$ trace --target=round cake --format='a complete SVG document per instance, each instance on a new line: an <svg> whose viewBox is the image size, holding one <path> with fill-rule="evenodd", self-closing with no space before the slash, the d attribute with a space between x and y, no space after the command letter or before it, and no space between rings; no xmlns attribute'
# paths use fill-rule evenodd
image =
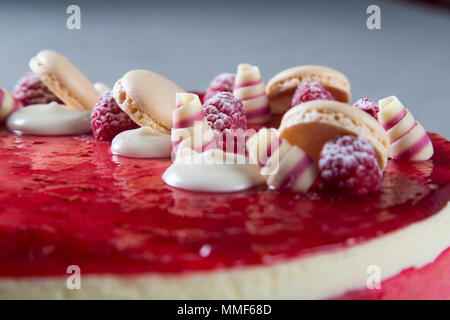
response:
<svg viewBox="0 0 450 320"><path fill-rule="evenodd" d="M0 299L406 299L450 299L450 142L436 133L428 133L395 95L376 101L363 97L351 105L350 82L344 74L329 67L309 65L290 68L277 74L265 86L258 65L238 64L236 74L220 73L204 92L187 92L164 76L145 69L132 70L116 81L112 88L94 84L63 55L44 49L29 61L32 72L20 80L12 94L0 88L0 137Z"/></svg>
<svg viewBox="0 0 450 320"><path fill-rule="evenodd" d="M448 233L450 226L450 142L436 134L429 133L435 152L431 160L416 162L388 161L381 187L377 193L359 197L308 195L268 190L262 187L231 193L204 193L183 191L166 185L160 177L171 163L170 159L134 159L111 155L109 143L97 140L91 135L52 137L16 135L3 129L0 133L0 150L2 157L0 164L0 298L59 298L208 299L450 299L450 240ZM72 288L67 284L73 275L72 265L79 268L81 289Z"/></svg>

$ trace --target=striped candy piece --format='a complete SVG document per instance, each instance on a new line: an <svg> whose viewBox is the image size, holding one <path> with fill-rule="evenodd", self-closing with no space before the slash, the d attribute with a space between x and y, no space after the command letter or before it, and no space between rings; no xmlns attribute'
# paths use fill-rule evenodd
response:
<svg viewBox="0 0 450 320"><path fill-rule="evenodd" d="M175 155L178 149L191 148L198 152L202 152L215 147L215 140L213 132L209 126L206 119L203 114L202 105L199 98L196 94L188 93L176 93L176 109L173 110L173 127L171 133L172 149Z"/></svg>
<svg viewBox="0 0 450 320"><path fill-rule="evenodd" d="M0 88L0 122L4 122L9 115L17 110L22 107L22 104L12 96L13 95L6 90L7 89Z"/></svg>
<svg viewBox="0 0 450 320"><path fill-rule="evenodd" d="M389 137L390 141L389 157L395 160L404 160L417 161L430 159L434 152L431 140L422 125L416 121L412 115L394 95L380 100L378 103L380 110L378 114L379 121L386 131Z"/></svg>
<svg viewBox="0 0 450 320"><path fill-rule="evenodd" d="M316 179L318 175L316 166L307 154L300 148L280 139L276 129L269 129L263 128L249 139L247 143L247 147L250 159L253 163L257 163L261 168L261 174L267 177L267 183L270 189L289 189L298 192L307 192Z"/></svg>
<svg viewBox="0 0 450 320"><path fill-rule="evenodd" d="M270 109L269 100L265 92L264 84L261 78L261 75L258 67L247 64L238 65L233 94L242 101L247 118L248 123L263 123L270 120Z"/></svg>

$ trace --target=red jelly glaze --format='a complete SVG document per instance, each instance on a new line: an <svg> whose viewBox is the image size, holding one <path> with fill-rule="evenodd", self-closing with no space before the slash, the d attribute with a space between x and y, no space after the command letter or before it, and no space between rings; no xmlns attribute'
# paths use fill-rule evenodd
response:
<svg viewBox="0 0 450 320"><path fill-rule="evenodd" d="M427 218L442 209L450 199L450 142L435 134L430 134L435 150L432 160L421 162L388 162L380 191L372 195L354 198L332 198L314 194L303 195L285 192L269 191L263 186L242 192L223 194L192 193L171 188L161 180L161 175L170 164L170 160L131 159L111 155L109 143L96 140L92 136L54 137L18 136L0 129L0 150L2 157L0 164L0 277L16 277L46 275L65 275L67 266L74 264L79 265L83 274L95 273L136 274L147 272L175 273L276 263L313 252L354 245ZM206 244L211 250L207 256L199 254L210 250L200 250Z"/></svg>

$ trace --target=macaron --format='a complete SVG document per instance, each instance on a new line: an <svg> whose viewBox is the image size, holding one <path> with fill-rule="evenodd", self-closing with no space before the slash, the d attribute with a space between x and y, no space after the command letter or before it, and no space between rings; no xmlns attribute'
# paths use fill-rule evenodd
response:
<svg viewBox="0 0 450 320"><path fill-rule="evenodd" d="M18 100L14 98L12 94L8 91L6 89L0 88L0 123L4 122L9 115L13 113L19 109L23 107L23 105Z"/></svg>
<svg viewBox="0 0 450 320"><path fill-rule="evenodd" d="M99 95L90 80L74 65L65 57L56 52L48 50L43 50L30 60L29 65L31 69L55 95L63 101L68 106L79 109L92 110L96 102Z"/></svg>
<svg viewBox="0 0 450 320"><path fill-rule="evenodd" d="M176 107L176 92L185 92L181 87L159 74L146 70L132 70L124 75L121 79L117 80L113 88L113 94L116 101L122 110L128 114L130 118L142 127L148 126L159 132L170 134L172 126L172 115L173 111Z"/></svg>
<svg viewBox="0 0 450 320"><path fill-rule="evenodd" d="M294 107L284 114L279 129L280 138L286 140L290 143L298 146L307 153L314 162L318 163L323 145L328 141L333 139L338 136L347 135L352 135L361 137L368 141L375 149L381 169L386 166L390 144L388 136L379 122L367 113L347 104L341 102L325 100L316 100L303 103Z"/></svg>
<svg viewBox="0 0 450 320"><path fill-rule="evenodd" d="M268 95L272 114L282 114L288 110L291 106L292 97L299 84L302 82L318 81L327 89L331 92L336 101L347 103L349 103L351 98L350 87L350 82L344 74L334 69L325 66L309 65L305 65L287 69L277 74L270 79L266 87L266 94Z"/></svg>

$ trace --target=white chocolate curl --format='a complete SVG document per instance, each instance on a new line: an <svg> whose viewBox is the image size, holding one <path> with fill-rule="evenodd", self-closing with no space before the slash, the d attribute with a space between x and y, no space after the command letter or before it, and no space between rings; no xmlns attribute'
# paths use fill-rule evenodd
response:
<svg viewBox="0 0 450 320"><path fill-rule="evenodd" d="M237 73L235 79L235 84L233 94L242 101L247 117L248 123L262 123L267 122L270 118L270 109L269 100L265 92L264 84L262 81L260 72L258 67L247 64L240 64L237 69Z"/></svg>
<svg viewBox="0 0 450 320"><path fill-rule="evenodd" d="M11 95L6 89L0 88L0 123L4 122L9 115L22 107L22 104Z"/></svg>
<svg viewBox="0 0 450 320"><path fill-rule="evenodd" d="M380 100L378 102L380 109L378 116L380 122L388 134L390 141L389 157L395 160L404 160L417 161L430 159L434 152L432 143L427 133L422 126L416 121L412 115L394 95Z"/></svg>
<svg viewBox="0 0 450 320"><path fill-rule="evenodd" d="M290 144L287 141L279 139L277 130L272 128L270 129L262 128L259 132L251 137L246 144L251 161L258 163L261 168L261 174L267 177L267 185L272 189L290 189L297 192L307 192L316 179L318 175L316 166L306 153L298 147Z"/></svg>
<svg viewBox="0 0 450 320"><path fill-rule="evenodd" d="M201 102L196 94L186 93L176 93L176 109L173 110L173 126L171 134L172 150L174 154L185 148L191 148L198 152L202 152L215 147L216 145L214 135L212 130L209 126L206 119L203 114Z"/></svg>

